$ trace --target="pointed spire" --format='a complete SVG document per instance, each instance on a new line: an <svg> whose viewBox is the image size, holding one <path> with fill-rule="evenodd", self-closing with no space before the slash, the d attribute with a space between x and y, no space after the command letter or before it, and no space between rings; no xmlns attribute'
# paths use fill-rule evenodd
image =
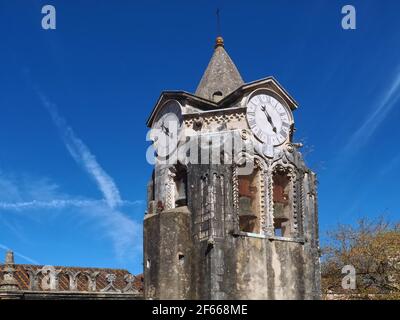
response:
<svg viewBox="0 0 400 320"><path fill-rule="evenodd" d="M244 83L240 73L224 48L224 42L223 38L219 36L216 40L214 53L205 72L204 73L195 93L197 96L217 102L239 87Z"/></svg>

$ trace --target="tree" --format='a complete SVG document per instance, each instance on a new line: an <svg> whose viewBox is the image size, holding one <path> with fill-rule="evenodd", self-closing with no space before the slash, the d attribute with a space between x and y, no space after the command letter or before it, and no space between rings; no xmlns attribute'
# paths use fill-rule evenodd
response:
<svg viewBox="0 0 400 320"><path fill-rule="evenodd" d="M334 294L337 294L339 298L350 299L400 299L400 223L394 224L388 222L385 218L382 217L376 220L364 218L359 220L355 226L339 224L335 229L328 233L329 240L327 246L323 248L322 267L322 283L323 293L330 297ZM345 275L341 272L343 267L347 265L354 266L356 274L356 284L355 289L351 290L342 288L342 280Z"/></svg>

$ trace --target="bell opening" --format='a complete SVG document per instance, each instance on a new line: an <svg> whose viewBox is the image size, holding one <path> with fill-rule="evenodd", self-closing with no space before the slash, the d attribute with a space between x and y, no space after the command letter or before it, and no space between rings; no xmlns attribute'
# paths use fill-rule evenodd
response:
<svg viewBox="0 0 400 320"><path fill-rule="evenodd" d="M176 192L175 193L175 207L179 207L186 206L187 204L187 171L185 167L181 165L177 165L176 170L175 178L174 179Z"/></svg>
<svg viewBox="0 0 400 320"><path fill-rule="evenodd" d="M290 197L291 190L290 177L286 171L281 170L274 173L273 178L273 205L274 211L273 213L275 236L290 237L290 219L291 209L290 202L291 204Z"/></svg>
<svg viewBox="0 0 400 320"><path fill-rule="evenodd" d="M252 174L248 175L239 176L239 223L240 231L252 233L260 233L260 201L261 203L260 186L261 180L260 175L260 171L257 167Z"/></svg>

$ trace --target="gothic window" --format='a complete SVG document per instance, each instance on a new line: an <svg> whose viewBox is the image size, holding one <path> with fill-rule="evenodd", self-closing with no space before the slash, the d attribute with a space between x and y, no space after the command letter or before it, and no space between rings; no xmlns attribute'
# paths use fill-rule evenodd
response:
<svg viewBox="0 0 400 320"><path fill-rule="evenodd" d="M239 223L240 231L252 233L260 233L261 201L262 172L257 166L250 175L238 175L239 203Z"/></svg>
<svg viewBox="0 0 400 320"><path fill-rule="evenodd" d="M292 189L291 178L288 171L283 168L281 168L273 173L273 217L275 234L276 236L289 237L291 236L291 231L292 207L293 209L292 200Z"/></svg>

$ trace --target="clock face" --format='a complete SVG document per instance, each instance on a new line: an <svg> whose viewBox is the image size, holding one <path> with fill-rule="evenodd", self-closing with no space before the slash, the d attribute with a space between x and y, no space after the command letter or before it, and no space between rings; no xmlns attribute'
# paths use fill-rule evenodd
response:
<svg viewBox="0 0 400 320"><path fill-rule="evenodd" d="M179 103L174 100L170 100L165 103L159 113L157 114L156 121L153 127L154 131L153 139L157 153L160 157L165 157L171 154L177 147L181 130L182 124L182 120L181 107Z"/></svg>
<svg viewBox="0 0 400 320"><path fill-rule="evenodd" d="M249 100L247 106L247 121L252 131L259 140L268 145L279 145L283 143L289 135L289 131L291 122L291 117L287 108L274 97L266 93L260 93L252 96Z"/></svg>

